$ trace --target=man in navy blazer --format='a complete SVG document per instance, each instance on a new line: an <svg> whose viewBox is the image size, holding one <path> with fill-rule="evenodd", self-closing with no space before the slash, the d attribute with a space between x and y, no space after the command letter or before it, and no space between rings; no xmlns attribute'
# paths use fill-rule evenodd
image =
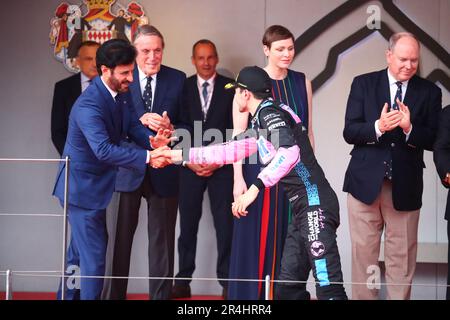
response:
<svg viewBox="0 0 450 320"><path fill-rule="evenodd" d="M143 196L147 201L148 221L148 247L149 277L172 277L174 266L174 245L176 218L178 206L178 166L170 165L163 169L120 167L117 177L115 189L119 194L119 201L112 264L112 275L124 277L129 276L130 258L134 234L138 223L140 204ZM130 86L134 109L141 121L154 131L161 129L173 129L182 126L180 118L182 89L185 78L185 73L161 64L164 46L163 36L154 26L144 25L139 27L135 37L134 44L137 50L136 65L134 72L134 81ZM149 280L149 291L151 299L169 299L172 280ZM112 279L110 288L105 287L104 298L115 299L126 299L128 279Z"/></svg>
<svg viewBox="0 0 450 320"><path fill-rule="evenodd" d="M194 273L199 222L202 214L202 205L204 193L207 187L210 200L210 207L213 218L217 243L217 277L221 279L228 278L231 246L233 221L230 204L233 200L233 173L231 165L204 165L186 164L180 171L180 199L179 203L180 219L180 234L178 240L179 268L176 278L190 278ZM224 89L226 84L234 81L215 72L219 59L215 44L209 40L203 39L194 43L192 51L192 63L196 69L197 73L186 80L183 92L183 111L184 122L190 125L189 130L191 134L191 145L196 147L213 143L217 144L227 141L226 131L232 129L232 108L234 93ZM189 280L176 279L172 292L172 298L185 298L191 295ZM220 280L224 294L227 288L227 282Z"/></svg>
<svg viewBox="0 0 450 320"><path fill-rule="evenodd" d="M450 105L447 105L442 111L439 122L439 126L436 141L435 141L433 158L435 163L438 174L444 187L449 188L450 186ZM447 221L447 234L449 242L450 243L450 189L447 198L445 217ZM450 301L450 264L448 264L446 299ZM448 257L450 257L450 245L448 247Z"/></svg>
<svg viewBox="0 0 450 320"><path fill-rule="evenodd" d="M83 278L89 276L104 276L107 240L106 227L106 208L112 196L118 165L143 171L149 164L159 168L170 162L158 156L161 149L150 151L149 137L151 133L139 121L133 109L128 87L133 80L134 61L136 54L135 48L125 40L111 40L104 43L97 51L96 62L100 77L94 78L93 82L77 100L74 105L69 120L69 127L63 155L70 157L68 205L68 216L71 227L71 239L67 257L67 270L74 270L73 266L79 266L81 276L80 299L99 299L103 284L103 278ZM65 165L63 162L60 166L53 194L64 204ZM143 148L131 148L118 145L127 134ZM74 290L68 291L68 298L76 298ZM75 290L71 281L67 280L65 286Z"/></svg>
<svg viewBox="0 0 450 320"><path fill-rule="evenodd" d="M83 41L78 50L78 54L76 60L81 72L57 82L55 85L52 105L51 118L51 135L52 141L59 154L62 155L66 139L68 128L68 120L73 104L80 95L88 86L93 78L98 75L95 60L96 52L100 44L93 41Z"/></svg>
<svg viewBox="0 0 450 320"><path fill-rule="evenodd" d="M385 236L384 244L387 290L387 299L410 299L411 284L416 264L418 219L422 202L424 157L423 150L432 150L436 134L438 116L441 108L441 91L436 85L415 75L419 62L420 44L411 33L395 33L390 39L386 56L388 68L356 77L353 81L346 109L344 135L346 142L353 145L350 162L346 171L343 190L348 193L348 209L352 249L352 282L365 284L354 284L352 288L352 299L377 299L378 287L372 282L380 282L373 276L379 274L378 263L381 236L384 228ZM401 284L396 287L393 283Z"/></svg>

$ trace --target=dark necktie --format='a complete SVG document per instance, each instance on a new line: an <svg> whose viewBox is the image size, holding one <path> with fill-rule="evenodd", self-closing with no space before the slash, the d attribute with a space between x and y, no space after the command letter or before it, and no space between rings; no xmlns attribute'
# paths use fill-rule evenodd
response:
<svg viewBox="0 0 450 320"><path fill-rule="evenodd" d="M147 78L147 82L143 93L144 104L145 103L146 112L152 112L152 89L151 85L152 77L148 76Z"/></svg>
<svg viewBox="0 0 450 320"><path fill-rule="evenodd" d="M397 90L395 95L394 100L392 107L393 110L399 110L399 105L398 107L397 98L400 101L402 101L402 82L398 81L396 82L397 88Z"/></svg>
<svg viewBox="0 0 450 320"><path fill-rule="evenodd" d="M202 86L203 87L202 92L203 99L204 103L202 107L204 118L205 119L206 119L206 115L208 110L207 106L208 102L208 92L207 88L209 85L209 83L205 81Z"/></svg>
<svg viewBox="0 0 450 320"><path fill-rule="evenodd" d="M398 81L396 82L397 88L397 89L392 106L392 110L399 110L399 106L397 102L397 99L402 102L402 82ZM384 162L385 166L385 178L392 180L392 158L389 159Z"/></svg>

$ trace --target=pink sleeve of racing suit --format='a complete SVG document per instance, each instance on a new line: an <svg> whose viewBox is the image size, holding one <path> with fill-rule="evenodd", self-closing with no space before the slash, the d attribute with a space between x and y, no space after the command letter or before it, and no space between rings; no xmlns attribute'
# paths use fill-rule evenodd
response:
<svg viewBox="0 0 450 320"><path fill-rule="evenodd" d="M241 140L231 141L227 143L195 148L191 148L189 151L189 162L195 164L230 164L243 159L253 154L257 151L257 140L253 137Z"/></svg>
<svg viewBox="0 0 450 320"><path fill-rule="evenodd" d="M274 157L268 165L259 173L258 177L263 183L266 188L271 187L277 183L295 167L300 160L300 149L296 144L288 148L280 147Z"/></svg>

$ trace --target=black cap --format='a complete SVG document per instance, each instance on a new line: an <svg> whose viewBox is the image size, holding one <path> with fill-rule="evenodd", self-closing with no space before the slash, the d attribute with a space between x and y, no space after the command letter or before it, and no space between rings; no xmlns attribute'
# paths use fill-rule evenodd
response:
<svg viewBox="0 0 450 320"><path fill-rule="evenodd" d="M258 93L263 94L270 95L272 87L271 80L269 76L265 70L256 66L249 66L243 68L239 73L236 78L234 82L229 83L225 85L225 89L229 89L238 87L249 90L254 93Z"/></svg>

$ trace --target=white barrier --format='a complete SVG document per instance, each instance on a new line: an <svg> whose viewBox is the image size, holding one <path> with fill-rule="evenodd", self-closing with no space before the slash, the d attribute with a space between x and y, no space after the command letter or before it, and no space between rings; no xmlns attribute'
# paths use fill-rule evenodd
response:
<svg viewBox="0 0 450 320"><path fill-rule="evenodd" d="M65 177L64 194L63 217L63 237L62 250L61 275L62 279L61 284L61 299L64 300L65 296L64 288L65 278L66 251L67 243L67 220L68 200L67 202L68 194L68 187L69 181L68 177L69 169L69 165L70 161L68 156L66 156L65 159L40 159L18 158L0 158L0 162L59 162L65 162ZM7 299L10 298L12 299L11 271L8 269L7 276ZM46 215L49 216L56 216L54 215Z"/></svg>

